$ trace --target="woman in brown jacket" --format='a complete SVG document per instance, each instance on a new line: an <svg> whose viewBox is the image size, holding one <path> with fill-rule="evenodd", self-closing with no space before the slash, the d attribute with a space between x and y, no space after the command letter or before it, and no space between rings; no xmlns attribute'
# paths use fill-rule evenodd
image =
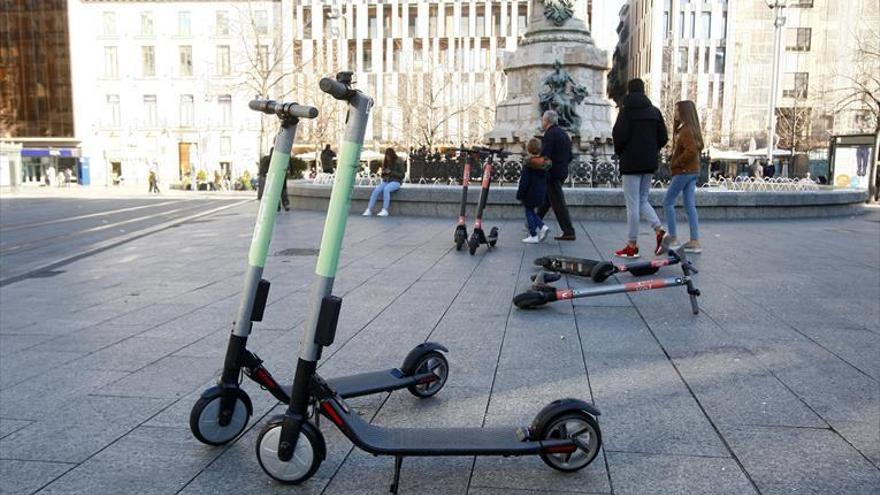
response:
<svg viewBox="0 0 880 495"><path fill-rule="evenodd" d="M704 145L698 115L693 101L685 100L676 103L674 116L673 149L670 161L672 180L667 190L663 205L663 209L667 222L667 233L656 254L660 254L665 249L678 245L675 212L675 202L680 193L683 197L683 202L688 219L690 232L690 240L684 244L685 251L691 253L701 253L701 247L699 242L698 219L695 201L696 184L699 173L699 159Z"/></svg>

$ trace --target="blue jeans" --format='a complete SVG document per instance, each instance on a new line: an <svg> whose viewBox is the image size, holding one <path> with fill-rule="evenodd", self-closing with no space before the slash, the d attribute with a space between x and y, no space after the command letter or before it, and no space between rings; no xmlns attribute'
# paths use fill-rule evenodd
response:
<svg viewBox="0 0 880 495"><path fill-rule="evenodd" d="M677 230L675 214L675 203L678 195L683 193L683 202L689 223L690 235L690 240L699 240L698 223L698 217L695 202L695 192L698 174L682 174L673 176L666 193L663 205L668 227L668 232L670 236L677 237Z"/></svg>
<svg viewBox="0 0 880 495"><path fill-rule="evenodd" d="M383 196L383 209L388 210L390 203L390 197L392 193L400 189L401 185L398 181L387 182L383 180L374 188L369 201L367 209L372 211L381 193Z"/></svg>
<svg viewBox="0 0 880 495"><path fill-rule="evenodd" d="M628 240L634 242L638 239L640 217L644 217L650 224L652 229L655 229L661 225L660 221L648 200L653 174L627 174L623 176L623 188L625 199L627 215L628 233Z"/></svg>
<svg viewBox="0 0 880 495"><path fill-rule="evenodd" d="M534 208L529 208L528 206L524 206L525 214L529 232L530 236L535 236L539 230L544 226L543 222L537 214Z"/></svg>

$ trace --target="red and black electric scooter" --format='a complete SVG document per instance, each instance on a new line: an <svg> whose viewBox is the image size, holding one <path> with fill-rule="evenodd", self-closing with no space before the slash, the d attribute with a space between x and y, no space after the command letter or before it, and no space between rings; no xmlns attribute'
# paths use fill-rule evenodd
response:
<svg viewBox="0 0 880 495"><path fill-rule="evenodd" d="M461 148L462 151L478 154L481 158L485 157L482 176L481 193L479 201L475 220L474 229L468 241L470 255L474 255L478 247L483 244L487 244L490 248L496 245L499 233L497 225L492 227L488 235L486 235L483 229L482 217L488 198L492 175L496 159L502 159L510 154L503 151L480 147L475 147L467 149Z"/></svg>
<svg viewBox="0 0 880 495"><path fill-rule="evenodd" d="M682 276L646 280L588 288L559 289L547 284L552 280L543 273L539 271L535 278L535 283L529 290L514 297L513 302L519 309L532 309L556 301L599 296L618 293L633 292L681 286L685 286L689 295L693 314L699 314L697 299L701 292L695 287L692 275L698 273L686 256L683 246L676 251L670 250L669 257L676 259L684 271Z"/></svg>
<svg viewBox="0 0 880 495"><path fill-rule="evenodd" d="M467 195L469 185L471 170L471 155L466 153L463 167L462 192L460 207L460 214L458 218L458 222L454 234L454 244L459 252L468 239L468 235L466 225L466 217Z"/></svg>
<svg viewBox="0 0 880 495"><path fill-rule="evenodd" d="M544 278L545 282L553 282L561 278L558 274L562 273L591 278L594 282L601 283L614 274L626 272L636 277L650 275L657 273L661 267L677 264L682 260L677 256L671 254L664 258L625 264L616 264L611 262L561 256L547 256L534 259L534 264L556 274L545 274Z"/></svg>

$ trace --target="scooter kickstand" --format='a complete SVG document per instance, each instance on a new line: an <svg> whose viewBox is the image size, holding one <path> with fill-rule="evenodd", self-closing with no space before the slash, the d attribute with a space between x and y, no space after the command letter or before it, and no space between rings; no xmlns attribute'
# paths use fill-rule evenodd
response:
<svg viewBox="0 0 880 495"><path fill-rule="evenodd" d="M395 456L394 469L393 479L392 483L390 487L390 493L397 494L399 486L400 472L402 466L403 456L398 455Z"/></svg>

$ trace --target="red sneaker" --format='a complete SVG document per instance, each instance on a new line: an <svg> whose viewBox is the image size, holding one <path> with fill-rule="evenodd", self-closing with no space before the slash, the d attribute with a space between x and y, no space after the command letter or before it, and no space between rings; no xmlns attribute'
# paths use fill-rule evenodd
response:
<svg viewBox="0 0 880 495"><path fill-rule="evenodd" d="M662 229L656 230L656 244L654 252L657 255L661 254L664 249L663 240L666 235L666 231Z"/></svg>
<svg viewBox="0 0 880 495"><path fill-rule="evenodd" d="M632 259L640 257L638 247L627 244L623 249L614 252L617 257Z"/></svg>

